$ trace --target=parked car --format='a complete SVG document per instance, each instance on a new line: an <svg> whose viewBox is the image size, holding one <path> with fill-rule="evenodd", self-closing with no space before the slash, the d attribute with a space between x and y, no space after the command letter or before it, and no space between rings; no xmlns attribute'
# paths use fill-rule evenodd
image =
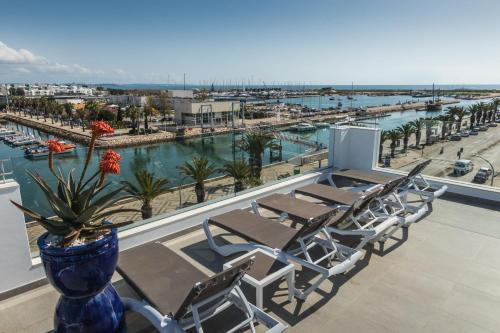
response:
<svg viewBox="0 0 500 333"><path fill-rule="evenodd" d="M498 126L497 123L493 122L489 122L491 123L488 123L488 127L497 127Z"/></svg>
<svg viewBox="0 0 500 333"><path fill-rule="evenodd" d="M480 127L479 125L479 131L487 131L488 129L489 128L485 125L481 125Z"/></svg>
<svg viewBox="0 0 500 333"><path fill-rule="evenodd" d="M469 133L471 135L478 135L479 133L479 131L475 128L474 128L470 130Z"/></svg>
<svg viewBox="0 0 500 333"><path fill-rule="evenodd" d="M492 171L490 168L486 167L481 167L477 172L475 176L474 177L473 181L477 183L485 183L488 179L492 173Z"/></svg>
<svg viewBox="0 0 500 333"><path fill-rule="evenodd" d="M462 137L460 134L453 134L450 139L452 141L460 141Z"/></svg>
<svg viewBox="0 0 500 333"><path fill-rule="evenodd" d="M500 123L500 118L497 118L495 122L498 123Z"/></svg>
<svg viewBox="0 0 500 333"><path fill-rule="evenodd" d="M470 134L468 130L465 130L463 131L459 134L463 137L469 137Z"/></svg>
<svg viewBox="0 0 500 333"><path fill-rule="evenodd" d="M464 175L473 170L473 164L471 160L468 160L462 159L460 160L455 161L454 166L454 174L458 176L459 175Z"/></svg>

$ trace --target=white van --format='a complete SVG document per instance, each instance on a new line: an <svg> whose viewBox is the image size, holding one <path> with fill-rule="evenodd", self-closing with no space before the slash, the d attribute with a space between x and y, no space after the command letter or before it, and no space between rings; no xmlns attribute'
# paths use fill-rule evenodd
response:
<svg viewBox="0 0 500 333"><path fill-rule="evenodd" d="M458 176L459 175L463 175L473 170L473 164L471 160L468 160L463 159L455 161L454 166L454 174Z"/></svg>

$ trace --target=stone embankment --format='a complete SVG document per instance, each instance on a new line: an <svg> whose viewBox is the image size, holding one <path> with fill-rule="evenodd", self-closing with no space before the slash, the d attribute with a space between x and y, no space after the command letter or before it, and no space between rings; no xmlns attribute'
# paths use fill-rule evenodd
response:
<svg viewBox="0 0 500 333"><path fill-rule="evenodd" d="M403 111L410 110L425 108L426 106L425 102L417 102L415 103L407 103L392 105L383 106L371 107L366 108L367 112L368 113L375 114L393 112ZM458 100L448 100L450 101L446 101L440 102L444 105L457 103L460 101Z"/></svg>
<svg viewBox="0 0 500 333"><path fill-rule="evenodd" d="M171 132L165 132L153 133L145 135L131 135L123 133L98 139L95 145L99 148L116 148L136 146L155 143L186 139L231 133L234 129L227 127L217 127L203 133L201 128L186 128L181 135ZM58 123L54 124L49 120L37 119L15 113L0 113L0 118L37 129L63 139L67 139L80 144L87 145L90 140L90 130L83 131L80 126L72 128L67 125L62 126ZM329 114L295 119L283 119L278 122L275 118L269 119L263 119L245 120L245 127L237 129L241 131L245 129L257 127L261 126L265 124L272 125L276 128L285 129L302 121L336 121L348 115L346 114L339 115Z"/></svg>

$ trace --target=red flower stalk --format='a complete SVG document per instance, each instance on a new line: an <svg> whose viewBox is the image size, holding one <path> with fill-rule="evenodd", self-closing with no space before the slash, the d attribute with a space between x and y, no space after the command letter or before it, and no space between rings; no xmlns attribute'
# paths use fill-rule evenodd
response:
<svg viewBox="0 0 500 333"><path fill-rule="evenodd" d="M88 149L86 158L83 170L76 190L80 190L82 183L83 179L85 178L86 172L92 156L96 142L97 138L101 137L101 136L114 133L114 129L105 121L95 121L91 123L91 128L92 134Z"/></svg>
<svg viewBox="0 0 500 333"><path fill-rule="evenodd" d="M54 140L48 140L46 143L50 152L54 152L56 153L63 152L65 149L64 145L59 141L56 139Z"/></svg>
<svg viewBox="0 0 500 333"><path fill-rule="evenodd" d="M64 146L59 140L55 139L53 140L48 140L46 143L49 150L48 160L49 170L57 177L54 170L53 157L53 152L57 153L65 151L64 150Z"/></svg>
<svg viewBox="0 0 500 333"><path fill-rule="evenodd" d="M102 159L103 161L107 160L120 161L122 160L122 157L116 152L110 149L103 154Z"/></svg>
<svg viewBox="0 0 500 333"><path fill-rule="evenodd" d="M99 166L100 164L100 169L102 173L107 174L120 174L120 167L117 161L115 160L101 160Z"/></svg>
<svg viewBox="0 0 500 333"><path fill-rule="evenodd" d="M91 128L93 136L97 137L97 138L102 136L105 135L112 134L114 133L114 129L105 121L95 121L91 123Z"/></svg>
<svg viewBox="0 0 500 333"><path fill-rule="evenodd" d="M108 150L103 156L103 159L99 162L100 174L99 181L97 186L100 187L103 185L106 174L115 174L120 175L120 166L118 162L121 160L121 156L112 150Z"/></svg>

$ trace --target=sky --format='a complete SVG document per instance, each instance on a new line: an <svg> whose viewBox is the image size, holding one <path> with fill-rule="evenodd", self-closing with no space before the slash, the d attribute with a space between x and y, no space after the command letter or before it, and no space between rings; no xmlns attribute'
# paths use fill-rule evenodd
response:
<svg viewBox="0 0 500 333"><path fill-rule="evenodd" d="M500 0L302 0L254 0L250 1L230 0L192 1L148 0L138 1L120 0L82 1L36 0L14 1L0 0L0 82L163 83L181 83L185 73L188 84L351 84L428 84L433 82L445 84L500 84L500 45L498 38L500 31Z"/></svg>

